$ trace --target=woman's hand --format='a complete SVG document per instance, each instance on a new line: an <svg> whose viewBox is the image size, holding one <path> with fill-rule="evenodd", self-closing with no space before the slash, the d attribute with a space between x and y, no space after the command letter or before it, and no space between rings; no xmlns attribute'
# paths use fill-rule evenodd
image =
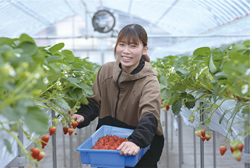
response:
<svg viewBox="0 0 250 168"><path fill-rule="evenodd" d="M133 155L137 155L138 151L139 153L140 147L133 143L134 142L125 141L127 142L123 142L117 149L118 150L120 150L120 155L123 155L124 154L125 156L130 155L128 156Z"/></svg>
<svg viewBox="0 0 250 168"><path fill-rule="evenodd" d="M84 117L82 115L76 114L74 114L70 117L72 118L79 123L83 122L84 121Z"/></svg>

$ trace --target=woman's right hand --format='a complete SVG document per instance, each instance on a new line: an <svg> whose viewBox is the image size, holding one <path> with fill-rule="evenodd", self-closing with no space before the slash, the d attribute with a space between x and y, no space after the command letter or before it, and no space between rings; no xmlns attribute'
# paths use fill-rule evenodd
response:
<svg viewBox="0 0 250 168"><path fill-rule="evenodd" d="M74 114L70 117L72 118L79 123L83 122L84 121L84 117L82 115L76 114Z"/></svg>

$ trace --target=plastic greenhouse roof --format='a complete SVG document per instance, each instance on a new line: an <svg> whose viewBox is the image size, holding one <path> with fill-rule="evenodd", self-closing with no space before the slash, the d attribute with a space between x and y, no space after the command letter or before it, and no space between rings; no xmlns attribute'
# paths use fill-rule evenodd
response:
<svg viewBox="0 0 250 168"><path fill-rule="evenodd" d="M55 38L59 36L56 31L48 29L57 23L76 15L80 15L84 26L78 35L84 38L91 37L111 37L111 32L106 34L95 32L92 25L91 20L95 12L101 9L105 9L111 11L114 15L116 19L116 24L114 29L118 31L127 24L132 23L137 23L142 25L147 30L149 37L149 42L156 52L166 50L170 51L182 48L182 52L187 52L198 46L202 41L203 45L218 46L239 41L245 40L250 38L250 0L45 0L41 1L37 0L0 0L0 36L9 37L18 37L21 33L26 33L32 36L39 38L39 32L47 30L46 38ZM72 34L72 39L77 34Z"/></svg>

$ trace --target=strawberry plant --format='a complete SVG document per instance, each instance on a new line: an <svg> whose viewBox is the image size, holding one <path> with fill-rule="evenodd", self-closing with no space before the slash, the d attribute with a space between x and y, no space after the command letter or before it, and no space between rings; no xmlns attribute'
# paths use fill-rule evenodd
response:
<svg viewBox="0 0 250 168"><path fill-rule="evenodd" d="M35 40L26 34L22 34L19 38L12 39L3 37L0 38L0 74L1 78L0 83L0 131L6 132L16 140L22 152L28 157L36 161L25 148L16 135L18 128L22 129L27 139L34 142L38 148L44 148L47 143L44 139L41 143L40 137L34 136L34 132L37 136L45 134L50 128L49 121L50 119L56 127L59 122L59 118L64 120L65 123L69 121L71 115L79 108L81 103L86 104L88 103L86 96L92 94L92 87L99 65L87 61L87 58L83 59L74 56L72 51L64 49L64 43L56 44L52 46L37 46ZM12 153L11 144L6 137L3 141L8 151ZM56 117L51 119L47 112L54 110ZM71 114L67 114L69 110Z"/></svg>

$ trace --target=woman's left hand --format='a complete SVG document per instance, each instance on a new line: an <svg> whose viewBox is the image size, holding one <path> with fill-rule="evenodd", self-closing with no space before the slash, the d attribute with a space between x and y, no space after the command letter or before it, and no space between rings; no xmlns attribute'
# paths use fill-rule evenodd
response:
<svg viewBox="0 0 250 168"><path fill-rule="evenodd" d="M139 153L140 147L133 143L134 142L125 141L127 142L123 142L117 149L118 150L120 150L120 155L123 155L124 154L125 156L130 155L128 156L133 155L137 155L138 151Z"/></svg>

